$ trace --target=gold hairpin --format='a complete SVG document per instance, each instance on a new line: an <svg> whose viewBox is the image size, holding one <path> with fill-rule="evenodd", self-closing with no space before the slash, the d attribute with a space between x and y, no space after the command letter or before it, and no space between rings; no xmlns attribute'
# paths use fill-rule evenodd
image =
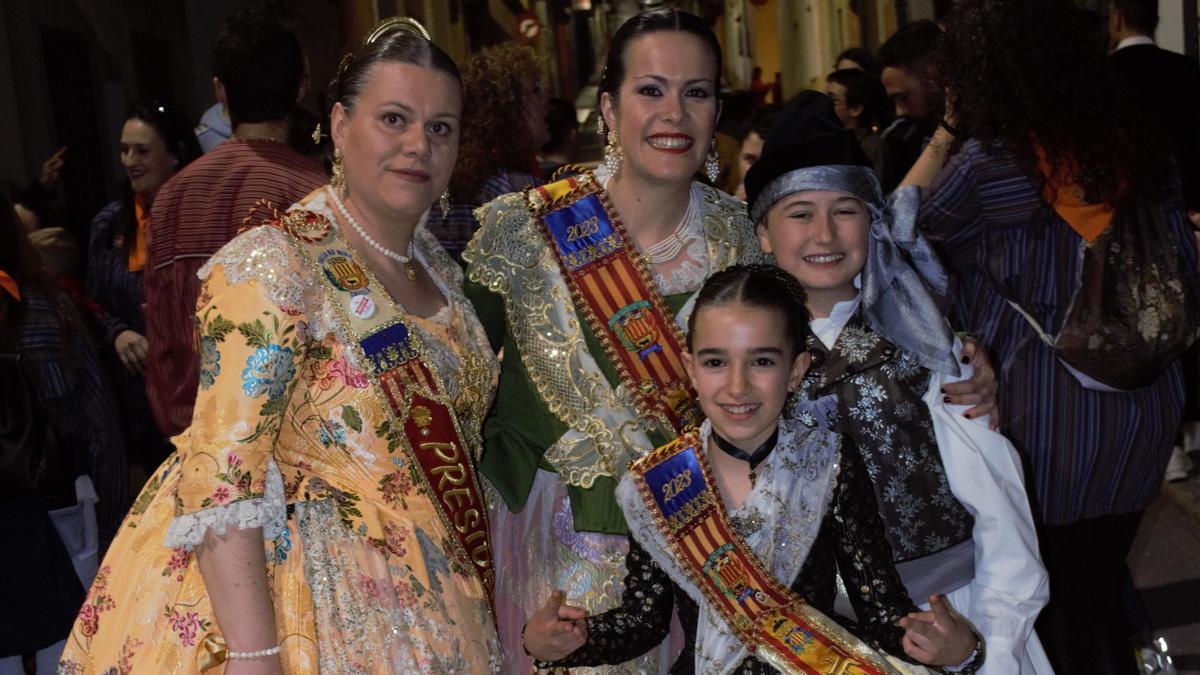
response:
<svg viewBox="0 0 1200 675"><path fill-rule="evenodd" d="M370 45L383 36L394 31L401 31L410 33L432 42L430 34L420 22L410 17L400 17L395 16L382 20L364 39L364 45Z"/></svg>

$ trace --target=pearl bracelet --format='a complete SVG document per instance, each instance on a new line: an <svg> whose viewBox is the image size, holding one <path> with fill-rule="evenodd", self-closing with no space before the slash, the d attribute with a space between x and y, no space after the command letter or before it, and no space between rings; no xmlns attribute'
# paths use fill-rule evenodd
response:
<svg viewBox="0 0 1200 675"><path fill-rule="evenodd" d="M229 650L226 654L227 659L251 659L275 655L281 652L283 646L278 644L270 648L254 651L240 652Z"/></svg>

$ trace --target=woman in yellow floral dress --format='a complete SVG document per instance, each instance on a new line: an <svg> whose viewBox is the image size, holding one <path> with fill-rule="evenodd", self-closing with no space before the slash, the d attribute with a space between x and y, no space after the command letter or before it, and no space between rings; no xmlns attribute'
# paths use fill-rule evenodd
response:
<svg viewBox="0 0 1200 675"><path fill-rule="evenodd" d="M70 635L59 671L136 673L485 672L498 670L499 652L490 605L492 573L487 518L474 468L481 421L491 400L497 369L485 336L461 292L462 274L424 227L426 213L448 183L457 152L462 90L454 63L413 25L394 20L379 27L343 65L335 82L331 134L337 149L334 180L270 222L236 237L200 271L205 282L198 308L201 361L200 388L192 426L174 440L180 450L158 470L137 501L109 551Z"/></svg>

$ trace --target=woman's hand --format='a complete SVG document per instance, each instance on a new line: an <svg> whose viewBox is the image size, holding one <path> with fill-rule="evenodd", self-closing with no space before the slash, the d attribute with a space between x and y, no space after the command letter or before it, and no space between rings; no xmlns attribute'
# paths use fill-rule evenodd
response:
<svg viewBox="0 0 1200 675"><path fill-rule="evenodd" d="M67 150L67 146L62 146L50 157L43 162L39 176L38 181L42 186L48 190L52 190L58 185L62 168L64 164L64 156Z"/></svg>
<svg viewBox="0 0 1200 675"><path fill-rule="evenodd" d="M973 368L972 376L967 380L944 384L942 388L946 403L957 405L969 405L974 406L963 413L968 419L974 419L990 414L989 427L994 430L999 428L1000 420L1000 412L997 401L997 380L995 371L982 345L975 338L969 337L965 339L962 352L964 361Z"/></svg>
<svg viewBox="0 0 1200 675"><path fill-rule="evenodd" d="M925 612L914 612L899 620L900 626L906 629L902 642L903 648L908 656L928 665L945 666L956 666L967 661L975 649L977 637L968 622L954 610L943 595L930 596L931 611Z"/></svg>
<svg viewBox="0 0 1200 675"><path fill-rule="evenodd" d="M564 658L585 644L587 640L586 610L562 604L565 596L561 591L556 590L551 593L547 602L535 613L531 616L524 629L522 637L526 651L530 656L539 661L555 661Z"/></svg>
<svg viewBox="0 0 1200 675"><path fill-rule="evenodd" d="M145 363L148 356L148 341L144 336L132 330L124 330L114 340L114 348L120 360L129 372L140 375L145 374Z"/></svg>
<svg viewBox="0 0 1200 675"><path fill-rule="evenodd" d="M957 117L954 110L954 106L955 94L948 88L944 89L943 106L943 112L942 119L948 124L955 127L957 123Z"/></svg>

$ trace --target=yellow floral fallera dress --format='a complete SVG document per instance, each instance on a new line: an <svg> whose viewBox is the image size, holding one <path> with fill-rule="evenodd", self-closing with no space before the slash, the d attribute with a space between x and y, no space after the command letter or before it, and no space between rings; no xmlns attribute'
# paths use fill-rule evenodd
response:
<svg viewBox="0 0 1200 675"><path fill-rule="evenodd" d="M159 468L136 501L104 561L70 635L60 666L61 673L191 673L201 671L221 634L192 550L210 528L261 527L285 673L498 672L499 650L486 591L476 575L454 563L449 532L414 474L395 419L371 382L320 269L303 258L297 242L280 229L264 225L238 236L200 271L205 282L198 306L201 362L200 388L192 426L174 441L180 450ZM461 293L462 274L424 227L417 229L416 252L447 298L449 306L430 319L404 318L426 347L426 366L440 376L459 419L465 445L477 457L480 426L494 390L497 366L482 330ZM369 288L380 312L400 312L368 269ZM297 205L337 222L319 190Z"/></svg>

